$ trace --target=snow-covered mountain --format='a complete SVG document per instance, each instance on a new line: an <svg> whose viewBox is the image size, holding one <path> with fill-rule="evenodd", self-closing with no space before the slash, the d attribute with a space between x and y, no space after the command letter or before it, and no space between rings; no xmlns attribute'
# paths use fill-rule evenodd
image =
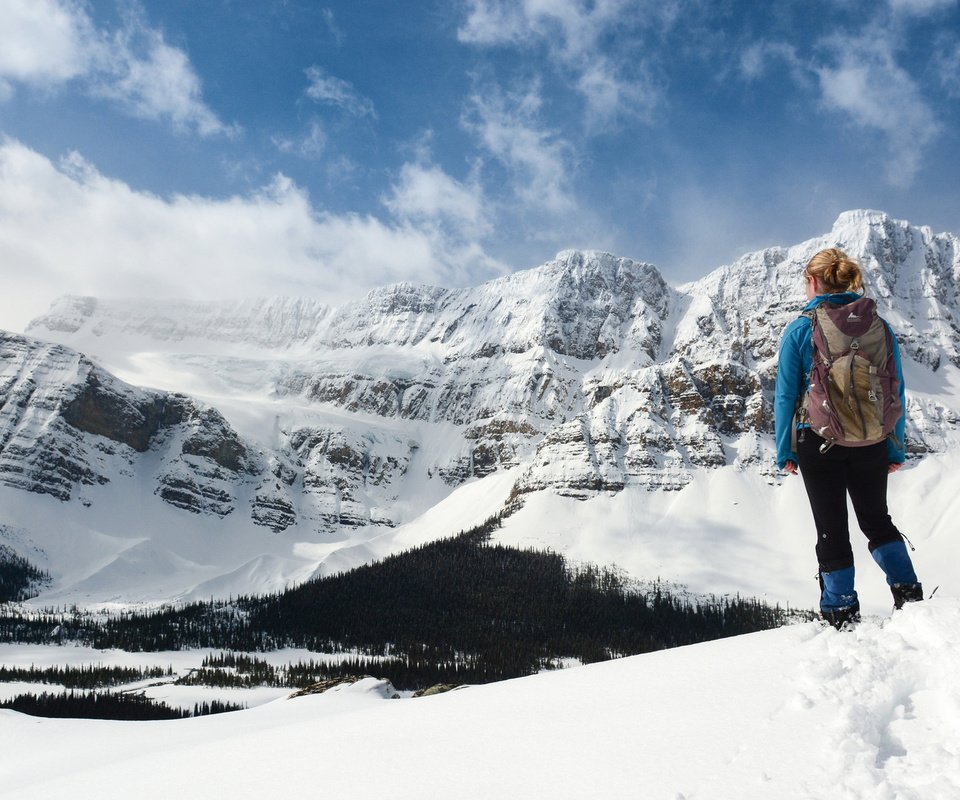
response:
<svg viewBox="0 0 960 800"><path fill-rule="evenodd" d="M695 282L672 289L654 266L603 253L566 251L545 265L465 290L401 284L376 290L360 301L335 309L302 299L274 299L226 304L63 298L21 335L0 338L0 493L4 542L40 561L55 576L49 597L133 600L250 590L345 566L476 522L510 505L504 538L559 547L574 556L693 582L700 590L752 590L779 599L810 602L786 580L765 582L748 566L758 560L799 556L806 548L774 541L760 528L804 531L803 498L777 474L773 462L771 400L780 332L804 304L801 270L814 251L837 244L865 267L868 289L901 336L909 394L908 445L922 486L899 484L924 498L923 531L902 522L914 540L934 536L947 512L937 477L960 433L960 298L960 240L868 210L842 214L829 234L797 245L749 254ZM705 545L720 534L739 538L740 554L705 564ZM46 528L63 517L75 528L70 545ZM728 515L741 493L752 512ZM66 553L85 565L65 567Z"/></svg>

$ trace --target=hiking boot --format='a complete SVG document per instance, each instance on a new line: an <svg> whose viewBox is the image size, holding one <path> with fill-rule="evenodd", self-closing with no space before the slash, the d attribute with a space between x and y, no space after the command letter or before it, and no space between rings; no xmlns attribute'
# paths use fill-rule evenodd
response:
<svg viewBox="0 0 960 800"><path fill-rule="evenodd" d="M894 601L895 609L901 609L905 603L923 601L922 585L919 583L896 583L890 586Z"/></svg>
<svg viewBox="0 0 960 800"><path fill-rule="evenodd" d="M829 610L821 609L821 615L823 620L831 625L838 630L850 630L861 621L860 612L860 606L858 602L853 605L843 608Z"/></svg>

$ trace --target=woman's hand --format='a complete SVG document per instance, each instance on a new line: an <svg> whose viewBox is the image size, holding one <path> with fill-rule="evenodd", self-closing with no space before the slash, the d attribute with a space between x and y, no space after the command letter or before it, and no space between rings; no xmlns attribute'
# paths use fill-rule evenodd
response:
<svg viewBox="0 0 960 800"><path fill-rule="evenodd" d="M893 474L904 466L902 462L892 462L888 464L888 474Z"/></svg>
<svg viewBox="0 0 960 800"><path fill-rule="evenodd" d="M784 469L786 472L792 475L797 475L797 464L789 459L785 464Z"/></svg>

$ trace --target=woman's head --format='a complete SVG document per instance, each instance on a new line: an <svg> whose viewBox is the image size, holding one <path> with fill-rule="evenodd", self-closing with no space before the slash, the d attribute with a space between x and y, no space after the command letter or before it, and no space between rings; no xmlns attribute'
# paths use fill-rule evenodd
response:
<svg viewBox="0 0 960 800"><path fill-rule="evenodd" d="M858 264L836 247L822 250L813 256L805 268L804 274L808 280L816 278L818 293L837 293L851 291L858 292L863 290L863 279L861 270Z"/></svg>

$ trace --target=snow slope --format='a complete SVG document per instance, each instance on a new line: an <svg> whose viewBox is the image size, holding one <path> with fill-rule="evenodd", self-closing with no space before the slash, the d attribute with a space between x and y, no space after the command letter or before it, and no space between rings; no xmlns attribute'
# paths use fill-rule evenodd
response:
<svg viewBox="0 0 960 800"><path fill-rule="evenodd" d="M233 714L171 722L132 723L37 719L0 711L0 783L6 796L28 798L354 797L359 798L559 798L640 797L649 800L955 800L960 794L960 686L955 678L960 656L960 600L937 597L885 619L869 619L853 632L840 633L814 623L461 690L429 698L390 699L390 686L372 679L324 695L280 700Z"/></svg>
<svg viewBox="0 0 960 800"><path fill-rule="evenodd" d="M180 512L147 492L108 496L108 487L91 488L105 499L65 515L60 501L0 487L0 502L7 525L0 534L38 565L51 569L65 588L51 588L30 604L77 603L89 606L199 599L273 590L279 585L354 567L475 526L508 500L518 469L464 484L409 523L390 529L360 529L347 538L311 533L298 528L281 535L266 535L247 519L225 526L216 519L198 518L183 526ZM763 477L728 466L700 473L680 491L651 493L636 487L598 496L586 502L548 492L533 493L494 536L504 544L555 550L575 562L614 563L634 577L683 583L696 593L738 593L803 608L814 607L818 594L809 508L798 477L771 486ZM960 495L947 476L960 474L960 452L928 455L890 478L890 500L894 518L918 549L911 556L926 587L960 585L960 541L955 534ZM858 567L857 583L864 609L870 613L888 612L892 603L883 577L866 550L864 538L855 531L852 538ZM135 529L126 524L131 517L140 520Z"/></svg>

